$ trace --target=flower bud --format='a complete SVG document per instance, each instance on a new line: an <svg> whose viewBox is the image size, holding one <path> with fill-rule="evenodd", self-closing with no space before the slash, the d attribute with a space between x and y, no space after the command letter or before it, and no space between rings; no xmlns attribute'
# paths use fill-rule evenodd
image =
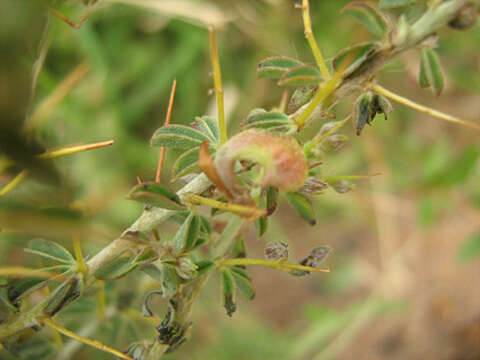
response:
<svg viewBox="0 0 480 360"><path fill-rule="evenodd" d="M277 260L288 259L289 252L288 249L288 244L280 241L276 242L272 242L266 245L264 251L264 252L266 259L271 260Z"/></svg>

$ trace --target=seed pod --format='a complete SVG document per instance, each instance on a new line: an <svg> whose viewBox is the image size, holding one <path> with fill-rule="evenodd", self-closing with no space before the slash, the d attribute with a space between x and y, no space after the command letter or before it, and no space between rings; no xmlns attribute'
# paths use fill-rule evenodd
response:
<svg viewBox="0 0 480 360"><path fill-rule="evenodd" d="M346 193L352 191L355 187L356 186L352 183L346 180L340 180L329 185L335 190L335 191L341 194Z"/></svg>
<svg viewBox="0 0 480 360"><path fill-rule="evenodd" d="M475 25L478 17L478 13L475 6L471 1L462 8L457 17L450 21L448 25L453 28L459 30L464 30L469 29Z"/></svg>
<svg viewBox="0 0 480 360"><path fill-rule="evenodd" d="M320 246L313 249L306 258L299 262L300 265L312 267L316 267L326 259L331 250L330 246ZM290 273L295 276L302 276L307 275L311 272L300 270L294 270Z"/></svg>
<svg viewBox="0 0 480 360"><path fill-rule="evenodd" d="M332 135L326 138L324 142L322 143L323 145L323 149L327 152L334 152L339 150L349 141L348 136L339 134L335 134L337 135Z"/></svg>
<svg viewBox="0 0 480 360"><path fill-rule="evenodd" d="M269 260L277 260L288 259L289 252L288 249L288 244L280 241L276 242L272 242L266 245L264 251L265 257Z"/></svg>
<svg viewBox="0 0 480 360"><path fill-rule="evenodd" d="M356 133L358 137L361 133L366 124L371 124L375 117L377 113L381 114L382 112L387 120L389 113L393 111L393 108L391 104L386 98L382 96L369 91L360 95L357 100L354 106L353 113L353 118L355 122L356 126Z"/></svg>

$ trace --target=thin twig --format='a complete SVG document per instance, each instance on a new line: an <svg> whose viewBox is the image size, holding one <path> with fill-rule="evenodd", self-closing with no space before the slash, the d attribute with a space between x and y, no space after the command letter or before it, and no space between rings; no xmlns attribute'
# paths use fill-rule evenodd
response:
<svg viewBox="0 0 480 360"><path fill-rule="evenodd" d="M219 201L197 195L192 195L185 199L188 202L195 205L203 205L208 206L233 213L243 217L256 218L266 215L266 210L254 207L237 204Z"/></svg>
<svg viewBox="0 0 480 360"><path fill-rule="evenodd" d="M164 126L168 126L170 123L174 99L176 87L176 79L174 79L171 90L170 95L168 107L165 121ZM158 163L155 182L160 183L163 165L166 149L163 145L160 149L160 153Z"/></svg>
<svg viewBox="0 0 480 360"><path fill-rule="evenodd" d="M22 182L26 177L28 173L28 170L23 170L16 176L0 190L0 196L4 196L7 194Z"/></svg>
<svg viewBox="0 0 480 360"><path fill-rule="evenodd" d="M87 144L75 145L69 145L64 147L53 149L49 149L44 153L37 156L41 159L51 159L61 157L78 153L86 151L100 148L112 145L114 142L113 140L105 141Z"/></svg>
<svg viewBox="0 0 480 360"><path fill-rule="evenodd" d="M427 107L423 105L414 102L404 97L394 93L377 84L370 86L370 88L374 91L399 103L409 107L420 112L430 115L439 119L457 124L475 129L480 131L480 124L477 124L464 120L458 118Z"/></svg>
<svg viewBox="0 0 480 360"><path fill-rule="evenodd" d="M88 18L89 14L84 15L79 21L74 21L58 11L50 7L49 11L55 16L69 25L73 28L77 30L79 29Z"/></svg>
<svg viewBox="0 0 480 360"><path fill-rule="evenodd" d="M218 122L220 130L220 143L223 144L227 139L227 131L225 117L224 104L224 100L222 84L222 80L217 47L216 40L215 30L212 26L209 27L210 49L210 53L214 80L215 90L217 102L218 118Z"/></svg>
<svg viewBox="0 0 480 360"><path fill-rule="evenodd" d="M328 269L321 269L297 264L285 263L277 261L273 261L260 259L244 258L236 258L234 259L228 259L220 262L219 266L230 267L239 265L250 266L264 266L288 272L292 270L296 270L314 272L322 272L327 273L331 271Z"/></svg>
<svg viewBox="0 0 480 360"><path fill-rule="evenodd" d="M302 0L302 13L304 25L304 30L305 36L310 46L316 62L319 69L325 79L330 79L330 73L326 64L323 56L319 48L316 40L313 33L311 23L309 4L309 0Z"/></svg>
<svg viewBox="0 0 480 360"><path fill-rule="evenodd" d="M93 340L80 336L73 332L57 324L48 318L45 318L41 321L48 326L56 330L64 335L83 343L90 346L100 350L114 355L123 359L130 360L135 360L127 355L119 351L101 343L95 340Z"/></svg>

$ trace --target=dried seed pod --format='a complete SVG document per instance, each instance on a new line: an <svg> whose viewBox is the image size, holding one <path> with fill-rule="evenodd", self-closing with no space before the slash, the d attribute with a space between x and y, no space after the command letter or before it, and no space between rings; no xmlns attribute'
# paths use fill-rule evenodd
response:
<svg viewBox="0 0 480 360"><path fill-rule="evenodd" d="M349 141L348 136L339 134L335 134L337 135L332 135L326 138L324 142L322 143L323 145L323 149L327 152L334 152L339 150Z"/></svg>
<svg viewBox="0 0 480 360"><path fill-rule="evenodd" d="M337 192L341 194L349 192L355 189L355 185L349 181L345 180L341 180L330 184L331 187Z"/></svg>
<svg viewBox="0 0 480 360"><path fill-rule="evenodd" d="M322 262L326 259L331 250L330 246L320 246L315 248L310 252L308 256L298 263L301 265L312 267L316 267ZM296 276L302 276L307 275L311 272L307 271L295 270L290 273Z"/></svg>
<svg viewBox="0 0 480 360"><path fill-rule="evenodd" d="M276 242L272 242L266 245L264 251L265 257L269 260L277 260L288 259L289 253L288 248L288 244L280 241Z"/></svg>
<svg viewBox="0 0 480 360"><path fill-rule="evenodd" d="M370 124L374 119L377 113L380 114L384 114L387 120L389 113L393 111L393 108L391 104L386 98L382 96L369 91L362 94L358 97L355 103L353 111L353 118L355 122L356 126L356 132L357 136L360 135L365 125Z"/></svg>

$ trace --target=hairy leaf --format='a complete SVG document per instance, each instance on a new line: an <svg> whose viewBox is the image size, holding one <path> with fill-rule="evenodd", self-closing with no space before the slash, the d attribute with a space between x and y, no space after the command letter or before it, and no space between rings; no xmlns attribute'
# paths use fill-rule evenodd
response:
<svg viewBox="0 0 480 360"><path fill-rule="evenodd" d="M220 139L220 132L218 124L216 120L208 116L203 116L201 117L195 117L195 121L192 125L195 129L199 130L209 138L211 144L215 144L219 143Z"/></svg>
<svg viewBox="0 0 480 360"><path fill-rule="evenodd" d="M184 251L187 251L194 247L196 241L198 237L200 229L200 219L191 212L180 228L175 234L171 241L171 244L173 248L173 254L177 255Z"/></svg>
<svg viewBox="0 0 480 360"><path fill-rule="evenodd" d="M312 66L306 65L300 65L289 70L285 72L279 80L277 85L284 86L295 86L318 85L322 81L322 77L320 71Z"/></svg>
<svg viewBox="0 0 480 360"><path fill-rule="evenodd" d="M178 157L175 161L172 167L172 177L174 181L181 177L192 172L199 171L198 160L199 162L199 148L194 148L185 152Z"/></svg>
<svg viewBox="0 0 480 360"><path fill-rule="evenodd" d="M257 69L257 77L262 78L267 78L278 79L287 71L295 67L304 64L298 60L282 56L276 56L274 57L269 57L263 60L258 64Z"/></svg>
<svg viewBox="0 0 480 360"><path fill-rule="evenodd" d="M430 49L424 49L422 52L419 75L419 83L422 88L430 87L436 96L439 96L443 90L444 86L444 77L440 62L437 55L434 50Z"/></svg>
<svg viewBox="0 0 480 360"><path fill-rule="evenodd" d="M120 256L115 259L102 267L95 273L95 278L102 280L113 280L118 279L126 275L136 268L137 264L133 257L124 256Z"/></svg>
<svg viewBox="0 0 480 360"><path fill-rule="evenodd" d="M172 148L184 150L188 150L199 146L204 140L209 141L209 137L202 132L191 127L176 124L174 125L170 125L164 126L156 130L152 137L151 142L151 146L163 146L168 148Z"/></svg>
<svg viewBox="0 0 480 360"><path fill-rule="evenodd" d="M272 112L268 112L262 109L255 109L250 112L243 125L243 129L257 128L271 130L281 130L292 131L296 129L296 125L291 121L287 115L281 112L274 111Z"/></svg>

